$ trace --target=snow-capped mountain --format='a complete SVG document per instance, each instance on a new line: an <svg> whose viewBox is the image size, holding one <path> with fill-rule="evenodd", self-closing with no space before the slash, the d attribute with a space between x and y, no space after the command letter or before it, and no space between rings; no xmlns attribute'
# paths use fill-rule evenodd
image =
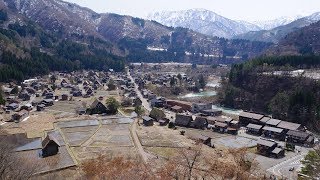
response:
<svg viewBox="0 0 320 180"><path fill-rule="evenodd" d="M287 35L290 33L300 29L318 21L320 21L320 11L309 16L304 17L297 19L293 21L288 24L281 25L269 30L255 31L253 31L246 33L234 36L233 38L238 39L246 39L252 41L261 41L277 43Z"/></svg>
<svg viewBox="0 0 320 180"><path fill-rule="evenodd" d="M239 34L242 34L251 31L256 31L262 29L252 23L240 21L236 21L226 18L211 11L203 9L189 9L191 10L175 11L170 11L156 12L149 15L147 19L154 20L167 26L188 28L193 30L207 35L214 36L229 38Z"/></svg>
<svg viewBox="0 0 320 180"><path fill-rule="evenodd" d="M268 30L281 26L288 24L298 19L302 18L302 16L298 15L300 16L288 17L282 17L275 19L271 20L259 21L255 21L251 22L251 23L256 25L260 27L260 28L264 30Z"/></svg>

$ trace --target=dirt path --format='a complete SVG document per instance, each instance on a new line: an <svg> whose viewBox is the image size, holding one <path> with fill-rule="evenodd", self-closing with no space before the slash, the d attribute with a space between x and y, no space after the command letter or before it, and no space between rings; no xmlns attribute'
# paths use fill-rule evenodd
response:
<svg viewBox="0 0 320 180"><path fill-rule="evenodd" d="M147 163L150 159L157 158L157 157L146 152L145 151L142 146L137 134L137 123L138 119L136 119L134 123L132 125L131 129L131 133L135 146L136 147L144 162Z"/></svg>

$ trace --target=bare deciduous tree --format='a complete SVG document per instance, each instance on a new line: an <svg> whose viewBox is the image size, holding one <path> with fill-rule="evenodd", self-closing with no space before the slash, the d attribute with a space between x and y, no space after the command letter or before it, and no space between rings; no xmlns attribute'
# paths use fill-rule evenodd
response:
<svg viewBox="0 0 320 180"><path fill-rule="evenodd" d="M14 152L15 146L11 143L9 138L6 138L6 136L0 136L0 180L9 180L7 179L24 180L29 179L33 176L36 171L36 164L32 162L28 159L21 157L19 157L17 153Z"/></svg>

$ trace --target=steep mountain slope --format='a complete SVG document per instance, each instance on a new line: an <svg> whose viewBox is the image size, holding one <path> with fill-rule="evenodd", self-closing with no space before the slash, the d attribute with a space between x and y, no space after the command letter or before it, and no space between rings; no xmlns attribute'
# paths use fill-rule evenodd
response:
<svg viewBox="0 0 320 180"><path fill-rule="evenodd" d="M271 45L267 43L253 42L242 40L228 40L220 38L206 36L188 29L167 27L154 21L145 20L128 16L123 16L108 13L102 14L96 13L89 9L78 6L78 5L58 0L4 0L9 8L14 11L27 17L41 26L47 32L54 33L61 38L66 38L86 43L82 40L91 37L112 43L109 49L113 54L124 55L131 61L182 61L207 63L218 62L230 62L242 60L259 55L262 51ZM204 61L209 59L212 61Z"/></svg>
<svg viewBox="0 0 320 180"><path fill-rule="evenodd" d="M274 47L267 51L267 54L272 55L307 55L311 54L320 55L320 21L317 22L312 24L308 26L302 28L289 34L283 39L280 41L278 45Z"/></svg>
<svg viewBox="0 0 320 180"><path fill-rule="evenodd" d="M7 4L3 1L0 1L0 82L9 82L15 80L21 81L25 78L46 74L51 71L70 71L82 69L96 69L103 70L111 68L117 71L120 71L124 69L124 58L113 55L110 53L114 48L113 44L98 37L81 35L75 36L74 34L66 35L60 31L60 33L53 30L44 29L40 24L36 23L17 11L12 4Z"/></svg>
<svg viewBox="0 0 320 180"><path fill-rule="evenodd" d="M206 35L213 36L228 38L232 37L239 34L245 33L249 31L260 30L259 26L246 22L240 21L236 21L226 18L215 13L211 11L203 9L189 9L191 10L179 11L171 11L157 12L149 15L148 19L154 20L168 26L177 27L181 27L188 28Z"/></svg>
<svg viewBox="0 0 320 180"><path fill-rule="evenodd" d="M320 20L320 12L318 12L306 17L298 19L286 25L277 27L273 29L269 30L256 31L252 31L247 33L235 36L232 38L239 39L245 39L253 41L262 41L269 42L278 43L280 39L284 38L286 35L301 28L309 25Z"/></svg>
<svg viewBox="0 0 320 180"><path fill-rule="evenodd" d="M254 21L250 23L257 25L263 30L270 30L280 26L283 26L289 24L294 21L299 19L303 17L301 16L296 16L292 17L282 17L270 20L260 21Z"/></svg>

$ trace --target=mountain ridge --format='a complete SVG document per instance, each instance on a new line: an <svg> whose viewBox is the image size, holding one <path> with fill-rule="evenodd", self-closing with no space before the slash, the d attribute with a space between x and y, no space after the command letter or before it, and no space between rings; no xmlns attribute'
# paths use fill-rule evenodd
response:
<svg viewBox="0 0 320 180"><path fill-rule="evenodd" d="M123 15L119 15L111 13L97 13L87 8L84 8L75 4L57 0L4 0L9 8L27 17L38 24L47 31L57 34L63 38L68 38L81 39L81 37L93 37L101 39L111 43L113 47L109 50L114 54L125 56L130 61L141 61L145 60L164 61L201 62L207 62L202 59L211 59L211 62L222 62L243 60L260 55L261 51L269 47L269 43L252 42L245 40L229 40L221 38L207 36L197 32L188 29L168 27L157 22ZM163 52L151 52L156 48L168 50ZM154 47L153 49L147 47Z"/></svg>
<svg viewBox="0 0 320 180"><path fill-rule="evenodd" d="M240 21L232 20L228 18L222 16L212 11L204 9L187 9L189 10L173 11L167 11L157 12L149 14L147 19L155 20L165 25L175 27L181 27L188 28L206 35L229 38L235 35L240 34L253 30L260 30L260 28L252 23Z"/></svg>

